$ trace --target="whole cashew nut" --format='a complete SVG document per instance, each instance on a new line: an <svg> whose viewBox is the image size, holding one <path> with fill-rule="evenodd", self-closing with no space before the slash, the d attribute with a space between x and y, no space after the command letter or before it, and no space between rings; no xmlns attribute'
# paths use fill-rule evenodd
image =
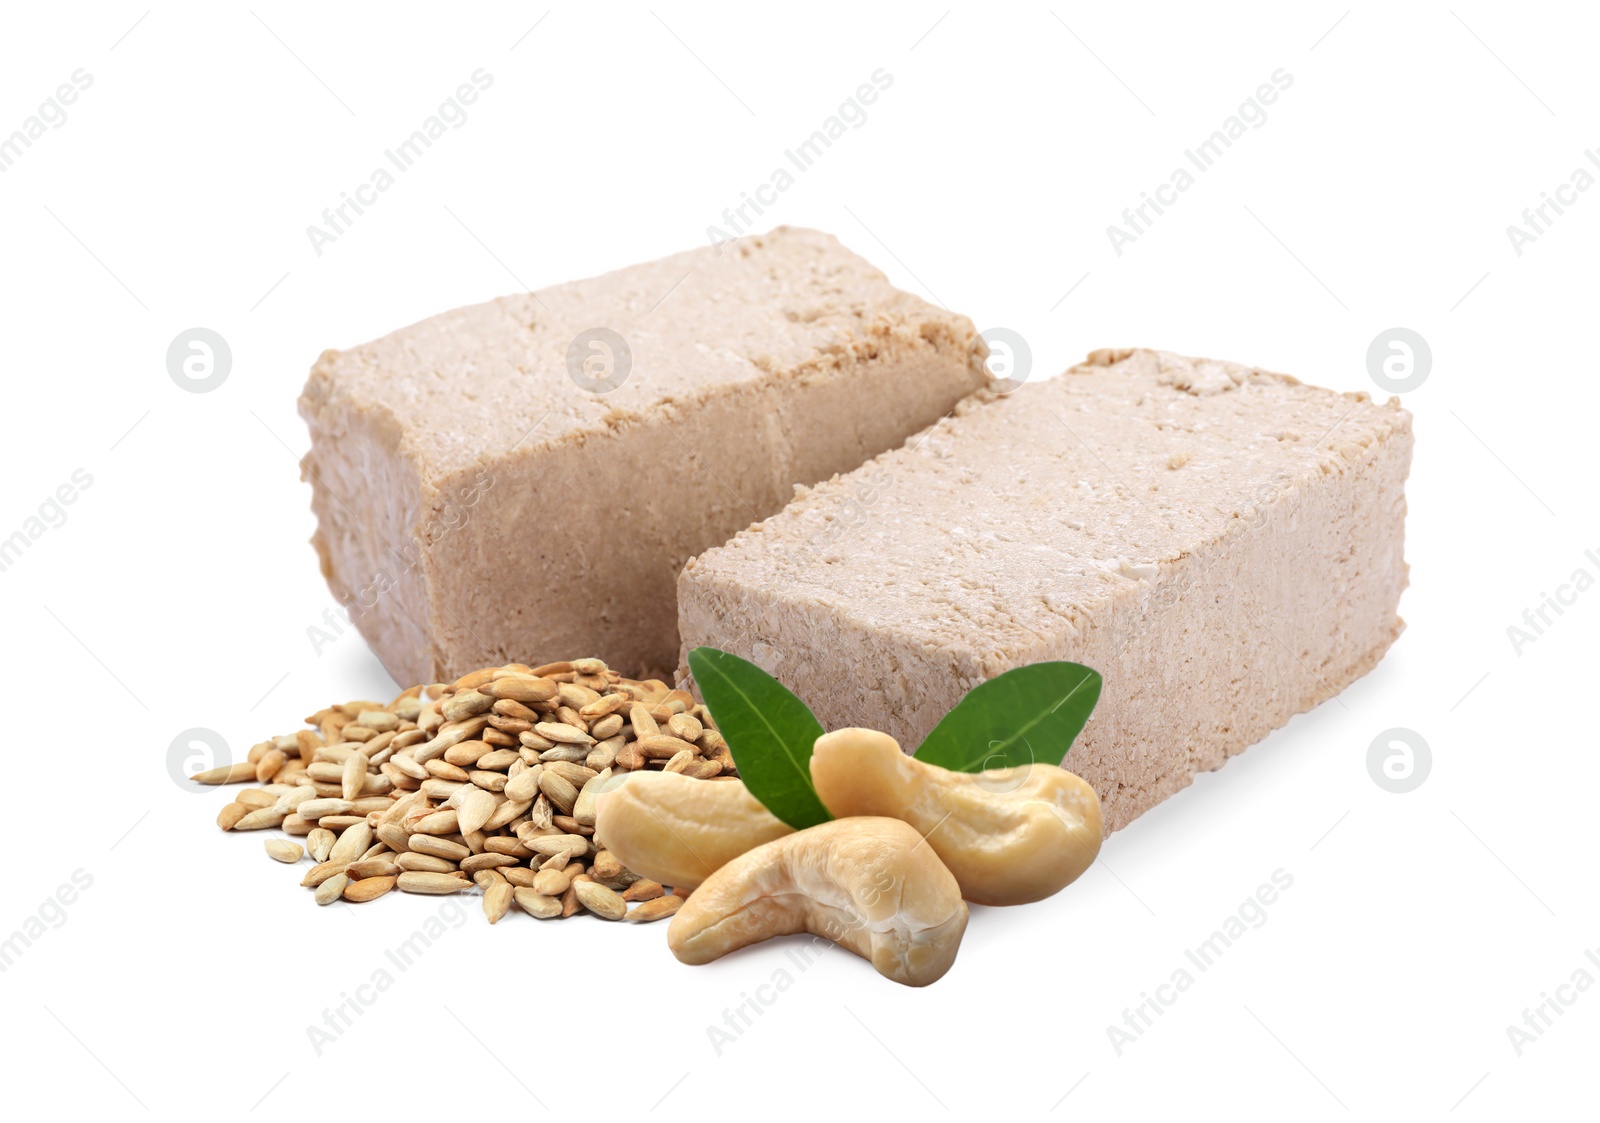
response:
<svg viewBox="0 0 1600 1123"><path fill-rule="evenodd" d="M596 800L595 836L627 868L640 876L673 887L694 889L724 864L759 845L791 833L793 829L770 813L738 780L701 780L678 773L656 772L626 772L603 786Z"/></svg>
<svg viewBox="0 0 1600 1123"><path fill-rule="evenodd" d="M694 891L673 919L668 934L669 947L682 963L705 964L739 948L776 936L808 932L822 936L869 960L881 975L910 986L924 986L942 977L953 963L969 916L955 878L914 828L896 818L866 817L830 821L761 845L726 864Z"/></svg>
<svg viewBox="0 0 1600 1123"><path fill-rule="evenodd" d="M1094 789L1078 776L1052 765L1040 764L976 773L958 773L908 757L892 737L874 730L847 727L817 738L809 767L821 803L836 817L883 815L904 820L922 834L959 883L965 900L988 905L1010 905L1042 900L1070 884L1092 864L1101 846L1103 827L1100 804Z"/></svg>

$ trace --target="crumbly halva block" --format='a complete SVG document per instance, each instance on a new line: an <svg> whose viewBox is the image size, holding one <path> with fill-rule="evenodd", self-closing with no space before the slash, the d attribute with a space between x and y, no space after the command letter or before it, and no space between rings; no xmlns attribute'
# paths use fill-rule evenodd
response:
<svg viewBox="0 0 1600 1123"><path fill-rule="evenodd" d="M712 644L760 663L808 702L826 727L881 727L911 751L967 689L1010 668L1046 660L1080 661L1104 673L1102 700L1063 765L1093 783L1112 831L1371 669L1404 627L1395 610L1408 576L1403 554L1404 488L1413 445L1410 415L1394 399L1383 405L1244 366L1147 350L1100 351L1060 377L1001 396L984 390L904 446L801 494L782 512L689 562L678 582L683 645ZM1052 764L1061 746L1036 748Z"/></svg>
<svg viewBox="0 0 1600 1123"><path fill-rule="evenodd" d="M510 662L538 664L579 650L632 673L671 667L678 651L673 581L686 560L784 505L795 487L847 471L932 423L987 380L973 323L892 287L880 272L825 233L782 228L733 246L695 250L599 277L447 312L349 351L323 353L299 400L312 440L304 465L319 525L314 540L329 585L392 675L401 683L446 680L468 668ZM581 334L599 327L625 339L632 362L592 363L582 378L628 375L608 392L569 374L569 350ZM584 338L573 361L607 355Z"/></svg>

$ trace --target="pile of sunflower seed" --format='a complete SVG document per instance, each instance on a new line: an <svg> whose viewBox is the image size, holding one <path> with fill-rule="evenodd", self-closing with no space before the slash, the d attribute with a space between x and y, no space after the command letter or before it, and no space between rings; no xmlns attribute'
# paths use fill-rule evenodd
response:
<svg viewBox="0 0 1600 1123"><path fill-rule="evenodd" d="M683 899L668 888L627 871L594 834L595 800L602 784L618 773L643 769L674 771L702 779L738 775L727 745L702 704L658 679L626 679L595 658L530 667L518 663L476 670L451 683L412 687L387 704L355 700L325 708L307 717L308 728L259 742L245 761L195 774L199 784L255 783L222 809L216 822L224 831L279 831L264 844L269 857L295 865L308 855L314 864L301 880L319 904L369 901L392 890L439 895L481 888L486 918L495 924L514 904L535 918L567 917L583 910L608 920L650 921L673 915Z"/></svg>

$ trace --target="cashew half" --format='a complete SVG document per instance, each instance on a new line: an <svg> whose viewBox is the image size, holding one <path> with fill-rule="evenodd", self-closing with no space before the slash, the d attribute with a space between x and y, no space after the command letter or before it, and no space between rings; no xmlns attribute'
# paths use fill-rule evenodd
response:
<svg viewBox="0 0 1600 1123"><path fill-rule="evenodd" d="M881 975L910 986L924 986L942 977L953 963L969 916L956 880L914 828L896 818L864 817L830 821L762 845L726 864L694 891L673 919L668 934L669 947L682 963L705 964L737 949L776 936L808 932L822 936L868 960Z"/></svg>
<svg viewBox="0 0 1600 1123"><path fill-rule="evenodd" d="M640 876L673 887L694 889L729 861L762 844L791 833L793 829L770 813L738 780L701 780L678 773L656 772L626 772L603 787L596 801L595 837L627 868Z"/></svg>
<svg viewBox="0 0 1600 1123"><path fill-rule="evenodd" d="M892 737L870 729L848 728L825 734L816 740L809 768L820 800L835 817L883 815L905 820L921 834L959 882L965 900L988 905L1010 905L1042 900L1070 884L1092 864L1102 843L1103 825L1099 800L1093 788L1078 776L1046 763L974 773L958 773L908 757Z"/></svg>

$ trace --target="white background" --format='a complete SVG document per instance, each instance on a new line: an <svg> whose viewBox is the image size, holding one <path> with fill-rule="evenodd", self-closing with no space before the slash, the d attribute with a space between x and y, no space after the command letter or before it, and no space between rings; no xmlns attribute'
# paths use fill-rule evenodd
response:
<svg viewBox="0 0 1600 1123"><path fill-rule="evenodd" d="M1600 948L1593 868L1594 672L1600 593L1588 591L1518 654L1506 629L1593 559L1594 264L1600 192L1588 192L1518 257L1505 230L1599 145L1590 23L1579 5L966 5L491 6L457 10L264 2L262 6L9 5L0 32L0 135L16 128L79 67L94 83L0 179L6 408L0 538L18 529L79 468L93 483L0 579L9 703L10 856L0 935L19 929L77 869L93 881L0 976L0 1066L12 1105L163 1117L481 1114L967 1113L1502 1118L1588 1102L1600 995L1586 990L1519 1057L1506 1032ZM897 988L845 953L825 954L718 1055L706 1030L785 966L792 940L691 970L668 954L664 929L510 917L490 929L476 907L318 1056L306 1034L441 905L422 897L319 910L255 838L217 832L218 791L192 794L168 777L168 745L181 730L204 726L241 751L334 699L389 695L394 685L353 632L316 654L306 631L334 604L315 568L295 395L320 349L353 345L440 310L688 249L879 67L894 84L761 221L829 229L911 291L1029 338L1039 371L1056 371L1095 347L1145 345L1249 362L1344 390L1369 390L1367 344L1397 324L1428 338L1434 369L1404 404L1416 414L1403 637L1373 674L1107 841L1100 864L1055 900L1009 911L976 909L956 968L931 989ZM495 78L469 115L320 257L304 232L480 66ZM1294 85L1144 236L1117 256L1105 230L1280 67ZM1106 1033L1279 868L1294 884L1120 1056ZM234 354L226 383L194 395L167 376L168 342L194 325L221 332ZM1397 725L1427 739L1433 769L1409 795L1386 792L1368 775L1368 744Z"/></svg>

